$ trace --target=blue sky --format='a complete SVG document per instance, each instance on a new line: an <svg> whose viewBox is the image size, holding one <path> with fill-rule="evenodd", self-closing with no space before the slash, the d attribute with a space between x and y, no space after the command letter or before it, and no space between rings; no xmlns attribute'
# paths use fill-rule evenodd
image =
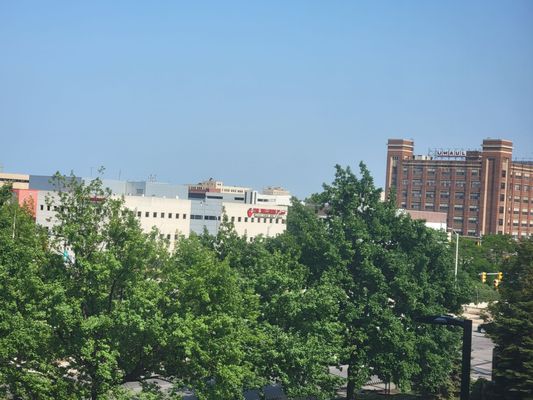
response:
<svg viewBox="0 0 533 400"><path fill-rule="evenodd" d="M106 166L106 178L143 179L154 173L159 180L185 184L214 176L228 184L253 186L282 185L301 198L320 190L322 182L331 182L334 164L357 166L360 160L366 162L378 186L384 185L387 138L413 138L416 152L425 154L430 147L478 148L485 137L506 138L515 142L514 156L533 159L533 1L315 1L221 2L129 1L51 2L0 1L0 161L5 171L50 174L58 170L86 177L100 165Z"/></svg>

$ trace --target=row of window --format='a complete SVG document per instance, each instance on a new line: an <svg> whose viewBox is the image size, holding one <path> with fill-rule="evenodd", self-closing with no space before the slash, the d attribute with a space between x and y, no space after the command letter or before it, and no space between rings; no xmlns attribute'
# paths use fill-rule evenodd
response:
<svg viewBox="0 0 533 400"><path fill-rule="evenodd" d="M231 216L231 222L242 222L243 218L245 223L250 220L251 224L255 222L260 223L262 219L264 224L268 222L278 224L280 223L285 224L285 219L273 218L259 218L237 217ZM145 212L144 217L148 218L151 214L152 218L159 218L180 219L180 215L182 219L187 219L187 214L164 212ZM191 214L190 217L191 220L207 220L220 221L222 217L211 215L205 215ZM141 218L143 214L141 211L137 211L137 216Z"/></svg>
<svg viewBox="0 0 533 400"><path fill-rule="evenodd" d="M152 218L167 218L172 219L172 218L176 219L180 219L180 215L182 219L187 219L187 214L185 213L181 214L182 213L176 213L166 212L168 213L163 212L157 213L159 212L151 212ZM149 218L151 213L147 211L144 213L144 217ZM137 217L142 217L142 213L141 211L137 211Z"/></svg>
<svg viewBox="0 0 533 400"><path fill-rule="evenodd" d="M450 191L441 191L439 195L440 199L450 199ZM422 197L421 191L415 190L411 192L411 198L417 199ZM465 199L465 192L455 192L454 197L457 200L461 200ZM477 192L469 194L469 200L479 200L480 196L480 193ZM431 199L435 198L435 192L426 192L426 199ZM402 197L407 198L407 191L402 191Z"/></svg>
<svg viewBox="0 0 533 400"><path fill-rule="evenodd" d="M428 175L435 175L438 169L442 175L451 175L453 168L449 167L430 167L424 168L424 166L413 166L412 169L413 174L422 174L425 168ZM463 168L455 168L455 176L465 176L467 171ZM479 176L479 169L470 169L470 176ZM409 167L404 165L403 170L403 175L407 175L409 171Z"/></svg>
<svg viewBox="0 0 533 400"><path fill-rule="evenodd" d="M241 216L237 217L232 216L231 218L231 222L242 222L244 219L244 222L248 222L250 218L250 222L253 223L255 222L260 223L263 219L263 223L267 223L267 221L270 223L274 223L274 221L277 225L281 220L281 224L285 224L285 219L275 218L259 218L239 217Z"/></svg>
<svg viewBox="0 0 533 400"><path fill-rule="evenodd" d="M403 179L402 182L403 187L407 187L411 181L413 186L422 186L424 182L420 179L408 180L410 179ZM441 187L452 187L452 180L443 180L439 182ZM467 187L466 181L462 180L460 181L455 181L455 188L463 188ZM477 189L481 187L481 181L470 181L470 188ZM436 186L436 180L426 180L426 186L431 187Z"/></svg>

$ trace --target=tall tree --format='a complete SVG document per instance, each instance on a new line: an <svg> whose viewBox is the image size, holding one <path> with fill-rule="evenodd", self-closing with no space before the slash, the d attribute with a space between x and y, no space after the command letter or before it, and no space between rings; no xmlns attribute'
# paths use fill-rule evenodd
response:
<svg viewBox="0 0 533 400"><path fill-rule="evenodd" d="M324 185L324 191L313 197L313 201L321 206L325 213L329 239L338 249L341 260L336 266L338 281L344 292L339 319L345 327L343 350L343 361L348 364L348 399L355 399L355 391L374 373L387 380L408 388L412 378L420 389L428 388L429 383L420 378L420 362L429 355L420 344L425 340L435 344L436 336L426 332L427 328L414 326L413 319L421 315L459 310L460 300L453 282L449 252L443 236L433 232L406 216L399 214L392 201L380 202L380 190L375 188L371 177L365 166L361 163L359 180L349 168L336 167L335 180L329 185ZM432 390L440 391L446 380L456 355L457 346L443 348L436 345L429 349L440 354L443 360L451 358L434 376Z"/></svg>
<svg viewBox="0 0 533 400"><path fill-rule="evenodd" d="M49 309L53 306L56 292L60 289L46 282L42 277L48 263L47 244L47 236L44 230L35 225L32 215L24 208L19 207L16 201L12 201L11 187L0 185L0 397L47 399L58 397L67 398L61 391L60 371L54 361L56 360L52 345L53 331L49 321Z"/></svg>
<svg viewBox="0 0 533 400"><path fill-rule="evenodd" d="M167 251L155 238L155 234L147 235L143 233L132 211L125 209L121 200L112 198L98 178L86 184L72 177L68 178L57 174L54 179L59 189L56 196L47 200L55 210L57 223L53 229L53 249L57 254L47 273L50 280L60 284L63 291L60 303L52 309L51 322L57 338L56 348L65 366L65 372L73 375L74 390L81 396L94 399L104 396L126 378L133 379L151 372L158 364L154 356L158 350L161 328L161 315L158 309L158 277L167 257Z"/></svg>
<svg viewBox="0 0 533 400"><path fill-rule="evenodd" d="M533 238L518 243L517 254L509 259L504 265L504 277L499 289L501 293L501 300L492 306L491 311L495 322L488 332L495 344L494 375L497 388L505 399L533 399Z"/></svg>

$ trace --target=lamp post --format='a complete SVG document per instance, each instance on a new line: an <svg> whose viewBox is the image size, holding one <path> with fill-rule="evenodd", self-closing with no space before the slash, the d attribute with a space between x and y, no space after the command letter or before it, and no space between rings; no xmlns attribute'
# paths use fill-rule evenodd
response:
<svg viewBox="0 0 533 400"><path fill-rule="evenodd" d="M472 320L466 319L461 319L446 315L438 315L434 316L429 316L417 318L414 321L436 325L459 326L463 328L462 364L460 396L460 400L468 400L470 392L470 379L471 357L472 333Z"/></svg>
<svg viewBox="0 0 533 400"><path fill-rule="evenodd" d="M456 235L456 239L455 258L455 263L454 276L455 282L457 282L458 266L459 245L459 233L452 228L450 228L451 232L455 234Z"/></svg>

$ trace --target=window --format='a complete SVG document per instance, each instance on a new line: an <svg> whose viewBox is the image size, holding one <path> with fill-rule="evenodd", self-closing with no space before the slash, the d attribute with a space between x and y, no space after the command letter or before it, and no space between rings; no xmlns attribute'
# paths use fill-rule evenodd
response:
<svg viewBox="0 0 533 400"><path fill-rule="evenodd" d="M463 169L458 169L460 168L456 169L456 176L464 176L465 174L465 170Z"/></svg>
<svg viewBox="0 0 533 400"><path fill-rule="evenodd" d="M505 184L503 181L501 184L501 189L505 189Z"/></svg>
<svg viewBox="0 0 533 400"><path fill-rule="evenodd" d="M248 217L244 217L244 222L248 222ZM240 217L239 218L240 220Z"/></svg>
<svg viewBox="0 0 533 400"><path fill-rule="evenodd" d="M160 234L159 237L161 239L165 238L164 237L164 234Z"/></svg>
<svg viewBox="0 0 533 400"><path fill-rule="evenodd" d="M176 213L175 216L176 219L179 219L180 214L178 213Z"/></svg>
<svg viewBox="0 0 533 400"><path fill-rule="evenodd" d="M501 226L503 226L503 219L499 219L498 221L498 225Z"/></svg>
<svg viewBox="0 0 533 400"><path fill-rule="evenodd" d="M279 223L279 219L276 218L275 221L276 225L277 224Z"/></svg>
<svg viewBox="0 0 533 400"><path fill-rule="evenodd" d="M469 211L471 211L475 212L479 211L479 207L478 206L474 206L472 205L470 206L469 207Z"/></svg>
<svg viewBox="0 0 533 400"><path fill-rule="evenodd" d="M143 212L139 211L137 213L137 217L141 217L142 213Z"/></svg>
<svg viewBox="0 0 533 400"><path fill-rule="evenodd" d="M433 199L435 196L435 192L433 191L429 191L427 192L426 193L426 199Z"/></svg>
<svg viewBox="0 0 533 400"><path fill-rule="evenodd" d="M448 204L444 203L440 203L439 207L441 211L447 211L449 207Z"/></svg>
<svg viewBox="0 0 533 400"><path fill-rule="evenodd" d="M455 195L455 199L464 199L464 192L456 192Z"/></svg>
<svg viewBox="0 0 533 400"><path fill-rule="evenodd" d="M165 213L163 211L161 214L161 218L164 218L165 217Z"/></svg>
<svg viewBox="0 0 533 400"><path fill-rule="evenodd" d="M178 240L179 235L177 234L174 235L174 240Z"/></svg>
<svg viewBox="0 0 533 400"><path fill-rule="evenodd" d="M149 212L145 212L145 217L149 217Z"/></svg>
<svg viewBox="0 0 533 400"><path fill-rule="evenodd" d="M477 223L477 218L475 217L469 217L468 220L469 223Z"/></svg>
<svg viewBox="0 0 533 400"><path fill-rule="evenodd" d="M170 240L171 236L170 234L167 234L167 239Z"/></svg>
<svg viewBox="0 0 533 400"><path fill-rule="evenodd" d="M172 218L172 213L169 212L168 214L168 218Z"/></svg>
<svg viewBox="0 0 533 400"><path fill-rule="evenodd" d="M427 186L435 186L435 181L433 180L427 180L426 183Z"/></svg>
<svg viewBox="0 0 533 400"><path fill-rule="evenodd" d="M440 198L443 199L448 199L449 197L449 192L447 191L444 191L440 192Z"/></svg>
<svg viewBox="0 0 533 400"><path fill-rule="evenodd" d="M474 192L475 193L470 193L469 199L470 198L472 200L478 200L480 197L480 193Z"/></svg>
<svg viewBox="0 0 533 400"><path fill-rule="evenodd" d="M436 170L435 169L434 167L429 167L427 170L428 175L434 175Z"/></svg>
<svg viewBox="0 0 533 400"><path fill-rule="evenodd" d="M420 210L421 203L419 202L415 202L411 204L413 205L412 206L411 208L415 210Z"/></svg>
<svg viewBox="0 0 533 400"><path fill-rule="evenodd" d="M422 185L422 180L420 179L414 179L413 181L413 185L420 186Z"/></svg>
<svg viewBox="0 0 533 400"><path fill-rule="evenodd" d="M449 180L442 180L441 182L441 186L444 187L450 187L451 185L451 181Z"/></svg>
<svg viewBox="0 0 533 400"><path fill-rule="evenodd" d="M465 182L463 181L456 181L456 188L464 188L465 186Z"/></svg>
<svg viewBox="0 0 533 400"><path fill-rule="evenodd" d="M235 222L235 218L233 215L231 218L231 222Z"/></svg>
<svg viewBox="0 0 533 400"><path fill-rule="evenodd" d="M43 211L44 209L44 205L41 204L40 206L40 210Z"/></svg>
<svg viewBox="0 0 533 400"><path fill-rule="evenodd" d="M457 210L463 210L463 205L461 204L456 204L455 206L454 204L454 209Z"/></svg>
<svg viewBox="0 0 533 400"><path fill-rule="evenodd" d="M479 176L479 169L472 169L471 171L471 175L474 176Z"/></svg>
<svg viewBox="0 0 533 400"><path fill-rule="evenodd" d="M500 194L500 201L505 201L505 195L504 194Z"/></svg>
<svg viewBox="0 0 533 400"><path fill-rule="evenodd" d="M502 170L502 177L505 178L506 176L506 170Z"/></svg>
<svg viewBox="0 0 533 400"><path fill-rule="evenodd" d="M403 179L402 182L402 186L407 186L409 184L409 180L407 179Z"/></svg>
<svg viewBox="0 0 533 400"><path fill-rule="evenodd" d="M182 216L184 220L185 219L187 218L187 214L184 213Z"/></svg>
<svg viewBox="0 0 533 400"><path fill-rule="evenodd" d="M504 213L504 207L502 206L499 207L499 212L500 214Z"/></svg>
<svg viewBox="0 0 533 400"><path fill-rule="evenodd" d="M157 217L157 212L153 212L153 216L154 218Z"/></svg>
<svg viewBox="0 0 533 400"><path fill-rule="evenodd" d="M420 198L421 196L421 191L419 190L413 190L412 193L412 197L415 198Z"/></svg>
<svg viewBox="0 0 533 400"><path fill-rule="evenodd" d="M481 187L481 182L479 181L472 181L470 186L472 187L470 188L477 189Z"/></svg>
<svg viewBox="0 0 533 400"><path fill-rule="evenodd" d="M47 205L47 211L50 211L51 207L50 205Z"/></svg>
<svg viewBox="0 0 533 400"><path fill-rule="evenodd" d="M255 222L254 221L254 218L251 218L251 223Z"/></svg>
<svg viewBox="0 0 533 400"><path fill-rule="evenodd" d="M514 190L519 191L521 190L521 185L514 185Z"/></svg>

